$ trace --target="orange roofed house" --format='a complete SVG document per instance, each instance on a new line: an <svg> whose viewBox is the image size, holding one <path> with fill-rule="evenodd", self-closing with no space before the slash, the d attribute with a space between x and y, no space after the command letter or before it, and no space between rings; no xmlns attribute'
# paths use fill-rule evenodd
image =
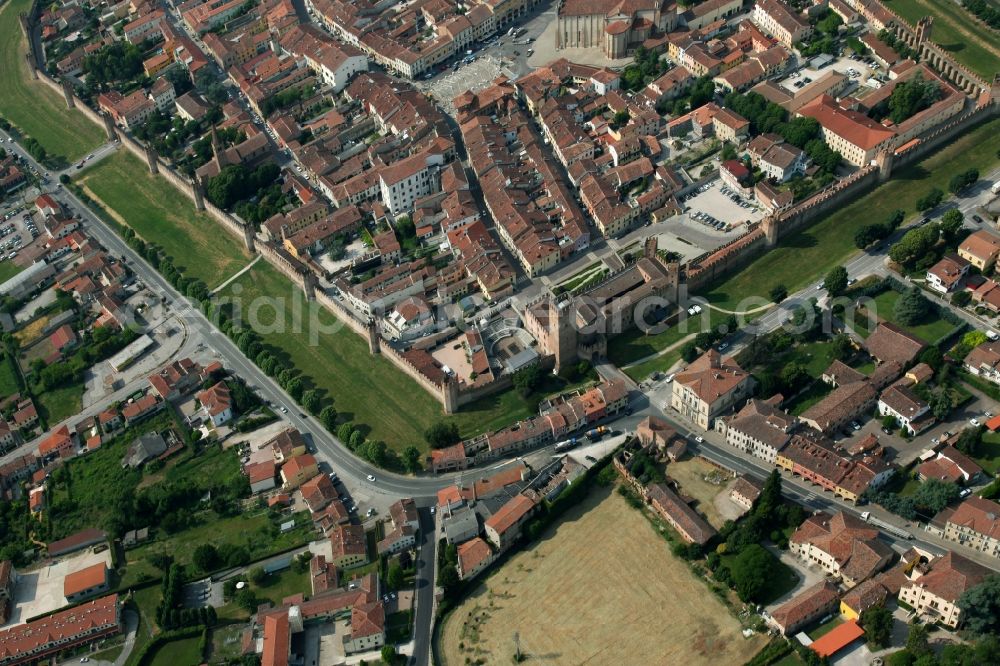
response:
<svg viewBox="0 0 1000 666"><path fill-rule="evenodd" d="M110 583L106 564L101 562L72 573L66 576L64 580L64 595L68 603L75 603L85 598L108 591Z"/></svg>
<svg viewBox="0 0 1000 666"><path fill-rule="evenodd" d="M684 372L677 375L673 383L670 404L671 408L703 429L710 429L716 417L731 409L749 395L753 385L753 378L740 367L734 359L722 357L718 351L712 349L694 361Z"/></svg>
<svg viewBox="0 0 1000 666"><path fill-rule="evenodd" d="M312 455L307 453L291 458L284 463L281 468L281 475L284 487L287 489L292 489L297 488L310 479L319 473L316 460Z"/></svg>
<svg viewBox="0 0 1000 666"><path fill-rule="evenodd" d="M120 633L122 628L120 607L117 595L110 595L0 632L0 665L15 666L45 661L62 651L91 643Z"/></svg>
<svg viewBox="0 0 1000 666"><path fill-rule="evenodd" d="M517 540L521 533L521 528L534 513L536 506L535 502L526 496L519 494L505 504L485 522L485 530L487 537L492 544L502 552L508 548Z"/></svg>
<svg viewBox="0 0 1000 666"><path fill-rule="evenodd" d="M788 541L791 552L808 562L817 564L830 575L841 578L847 586L853 586L870 577L885 567L892 558L893 551L878 539L879 531L853 516L842 511L832 516L821 512L807 518Z"/></svg>

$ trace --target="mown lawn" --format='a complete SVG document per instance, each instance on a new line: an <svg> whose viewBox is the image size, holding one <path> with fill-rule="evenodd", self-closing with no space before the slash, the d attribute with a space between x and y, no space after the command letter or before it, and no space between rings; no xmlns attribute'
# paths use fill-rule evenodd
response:
<svg viewBox="0 0 1000 666"><path fill-rule="evenodd" d="M445 418L440 403L414 381L381 356L370 356L366 341L349 329L342 327L334 333L321 333L311 340L310 329L311 314L306 314L301 325L295 325L291 303L302 299L301 291L294 288L290 281L265 262L260 262L219 294L220 298L238 300L245 313L256 299L270 298L272 303L281 303L281 326L276 326L275 308L268 306L259 308L258 324L273 332L261 332L265 343L290 366L296 367L330 398L342 419L371 427L366 437L383 440L391 448L399 451L411 444L426 451L423 432L438 419L456 422L465 437L501 427L535 412L536 398L523 399L516 391L506 391L465 406L455 415ZM315 306L315 320L328 329L336 319L321 306ZM310 313L309 308L303 306L303 312Z"/></svg>
<svg viewBox="0 0 1000 666"><path fill-rule="evenodd" d="M202 654L199 649L200 637L196 636L164 643L156 649L152 659L145 660L151 666L176 666L180 664L197 664L202 663Z"/></svg>
<svg viewBox="0 0 1000 666"><path fill-rule="evenodd" d="M1000 42L997 38L997 34L984 25L970 12L951 0L893 0L889 5L890 9L898 14L914 27L921 18L929 15L934 18L931 36L931 40L949 52L959 62L988 81L992 80L993 75L1000 70Z"/></svg>
<svg viewBox="0 0 1000 666"><path fill-rule="evenodd" d="M47 423L51 427L72 416L80 411L84 389L83 382L75 382L68 385L45 391L36 392L36 401L40 415Z"/></svg>
<svg viewBox="0 0 1000 666"><path fill-rule="evenodd" d="M23 269L12 260L2 260L0 263L0 283L6 282L6 281L20 273Z"/></svg>
<svg viewBox="0 0 1000 666"><path fill-rule="evenodd" d="M17 380L16 371L9 356L5 353L0 361L0 396L6 397L12 395L20 390L20 386Z"/></svg>
<svg viewBox="0 0 1000 666"><path fill-rule="evenodd" d="M38 141L51 155L64 157L71 163L102 143L105 135L103 129L89 120L79 111L66 109L62 96L43 83L30 80L24 56L26 48L17 16L29 9L32 0L9 0L0 9L0 115Z"/></svg>
<svg viewBox="0 0 1000 666"><path fill-rule="evenodd" d="M973 458L982 468L992 475L1000 474L1000 434L988 431L986 431L978 448L976 454Z"/></svg>
<svg viewBox="0 0 1000 666"><path fill-rule="evenodd" d="M623 369L626 374L636 382L641 382L655 372L668 372L681 357L680 350L672 350L649 360Z"/></svg>
<svg viewBox="0 0 1000 666"><path fill-rule="evenodd" d="M902 294L890 289L874 298L877 309L877 314L879 318L890 322L918 337L928 344L932 344L953 330L956 325L939 317L935 314L930 314L923 323L911 326L905 326L896 318L894 306Z"/></svg>
<svg viewBox="0 0 1000 666"><path fill-rule="evenodd" d="M247 264L250 258L241 241L232 236L206 214L196 211L192 202L163 178L151 175L143 162L123 149L80 174L74 179L119 222L127 225L146 241L157 243L186 276L202 279L212 290Z"/></svg>
<svg viewBox="0 0 1000 666"><path fill-rule="evenodd" d="M982 125L920 162L901 170L887 183L807 228L793 234L730 278L710 288L704 296L715 305L730 310L741 310L740 301L752 296L766 298L773 287L783 283L791 293L816 280L834 266L843 264L858 251L853 240L855 232L864 225L886 220L895 209L903 209L913 216L916 200L933 186L947 191L948 182L955 172L976 166L983 174L999 162L995 138L1000 132L1000 118Z"/></svg>

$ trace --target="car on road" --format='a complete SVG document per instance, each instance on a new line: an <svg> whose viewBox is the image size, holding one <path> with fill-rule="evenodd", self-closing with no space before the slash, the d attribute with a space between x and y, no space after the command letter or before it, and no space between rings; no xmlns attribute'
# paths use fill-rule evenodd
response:
<svg viewBox="0 0 1000 666"><path fill-rule="evenodd" d="M367 518L368 517L372 517L376 514L376 510L374 507L370 507L366 513Z"/></svg>
<svg viewBox="0 0 1000 666"><path fill-rule="evenodd" d="M436 513L436 508L435 506L431 506L430 509L430 514L433 515Z"/></svg>
<svg viewBox="0 0 1000 666"><path fill-rule="evenodd" d="M722 342L718 347L718 351L721 352L725 351L727 348L728 350L729 344L726 342Z"/></svg>
<svg viewBox="0 0 1000 666"><path fill-rule="evenodd" d="M376 481L376 477L374 475L370 474L368 474L367 477L366 477L369 482L374 482Z"/></svg>
<svg viewBox="0 0 1000 666"><path fill-rule="evenodd" d="M287 408L283 406L280 409L281 412L287 414L288 412Z"/></svg>
<svg viewBox="0 0 1000 666"><path fill-rule="evenodd" d="M704 438L702 436L698 435L696 435L695 438L694 438L697 443L702 443L704 442Z"/></svg>
<svg viewBox="0 0 1000 666"><path fill-rule="evenodd" d="M980 422L978 418L971 418L969 422L972 426L976 427L980 427Z"/></svg>
<svg viewBox="0 0 1000 666"><path fill-rule="evenodd" d="M983 219L979 216L977 215L973 215L972 217L974 221L981 224L983 223Z"/></svg>
<svg viewBox="0 0 1000 666"><path fill-rule="evenodd" d="M851 426L851 428L855 431L857 431L861 429L861 424L856 421L852 421Z"/></svg>

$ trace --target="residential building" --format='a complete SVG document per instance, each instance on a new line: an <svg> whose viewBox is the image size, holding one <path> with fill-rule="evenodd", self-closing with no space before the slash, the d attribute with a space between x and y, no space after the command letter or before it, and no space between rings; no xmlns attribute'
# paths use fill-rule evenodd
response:
<svg viewBox="0 0 1000 666"><path fill-rule="evenodd" d="M871 164L879 152L893 148L896 136L894 131L885 127L868 116L857 111L843 108L829 95L824 94L798 109L798 115L815 118L820 124L823 140L834 150L841 153L845 160L859 168Z"/></svg>
<svg viewBox="0 0 1000 666"><path fill-rule="evenodd" d="M280 472L283 483L283 487L287 489L295 489L319 473L316 459L310 454L306 453L286 460L281 467Z"/></svg>
<svg viewBox="0 0 1000 666"><path fill-rule="evenodd" d="M816 564L830 575L841 579L848 587L852 587L882 570L892 560L893 550L878 539L879 531L852 515L840 511L832 516L821 511L806 519L789 540L789 550L805 561Z"/></svg>
<svg viewBox="0 0 1000 666"><path fill-rule="evenodd" d="M706 543L716 534L716 530L686 503L664 484L652 484L647 489L647 500L660 516L670 524L687 542L702 545Z"/></svg>
<svg viewBox="0 0 1000 666"><path fill-rule="evenodd" d="M116 593L4 630L0 631L0 664L7 666L16 666L47 661L64 651L84 646L99 640L112 637L120 633L123 625L119 601Z"/></svg>
<svg viewBox="0 0 1000 666"><path fill-rule="evenodd" d="M970 264L958 255L948 254L943 257L927 271L925 278L927 286L936 291L943 294L948 294L961 286L968 272Z"/></svg>
<svg viewBox="0 0 1000 666"><path fill-rule="evenodd" d="M163 400L174 400L191 391L197 387L202 378L202 367L189 358L173 361L156 373L149 376L148 380L151 387Z"/></svg>
<svg viewBox="0 0 1000 666"><path fill-rule="evenodd" d="M958 255L982 273L987 274L994 268L997 258L1000 254L1000 237L986 230L978 230L969 235L958 247Z"/></svg>
<svg viewBox="0 0 1000 666"><path fill-rule="evenodd" d="M675 377L672 387L670 407L704 430L712 429L715 418L728 411L748 396L753 386L753 378L741 368L732 357L724 359L718 351L711 349L692 363L686 370Z"/></svg>
<svg viewBox="0 0 1000 666"><path fill-rule="evenodd" d="M300 486L300 490L303 500L313 515L321 511L332 501L338 499L338 494L332 480L328 475L320 473L308 480Z"/></svg>
<svg viewBox="0 0 1000 666"><path fill-rule="evenodd" d="M104 561L68 574L64 579L64 596L67 602L73 604L86 598L107 592L110 585L107 567Z"/></svg>
<svg viewBox="0 0 1000 666"><path fill-rule="evenodd" d="M410 549L414 547L416 543L416 530L408 525L404 525L400 527L395 527L390 531L385 534L384 538L377 543L377 551L379 555L390 555Z"/></svg>
<svg viewBox="0 0 1000 666"><path fill-rule="evenodd" d="M920 464L917 469L920 480L937 479L941 481L956 483L962 485L970 485L980 478L983 472L982 468L970 458L949 444L937 452L936 456Z"/></svg>
<svg viewBox="0 0 1000 666"><path fill-rule="evenodd" d="M197 398L201 405L202 411L214 427L218 427L227 423L233 418L234 408L230 391L225 382L221 381L211 387L199 393Z"/></svg>
<svg viewBox="0 0 1000 666"><path fill-rule="evenodd" d="M536 506L534 501L522 494L518 494L504 505L485 522L485 532L489 541L501 552L507 550L520 536L522 527L535 512Z"/></svg>
<svg viewBox="0 0 1000 666"><path fill-rule="evenodd" d="M935 420L930 411L930 406L918 396L906 385L895 384L884 390L878 401L879 415L894 417L900 428L904 429L911 435L918 434L933 424Z"/></svg>
<svg viewBox="0 0 1000 666"><path fill-rule="evenodd" d="M452 544L460 543L477 536L480 530L477 514L473 508L464 506L454 511L449 510L447 514L443 514L441 520L441 528L447 543Z"/></svg>
<svg viewBox="0 0 1000 666"><path fill-rule="evenodd" d="M777 39L787 48L791 48L797 43L809 38L813 31L809 22L796 14L792 8L779 0L757 0L751 15L751 20L766 33Z"/></svg>
<svg viewBox="0 0 1000 666"><path fill-rule="evenodd" d="M935 517L934 523L944 523L943 537L994 557L1000 557L1000 504L971 494L955 508L947 508Z"/></svg>
<svg viewBox="0 0 1000 666"><path fill-rule="evenodd" d="M364 528L360 525L338 524L331 529L330 536L332 551L331 563L342 569L363 565L369 561L367 549L367 540Z"/></svg>
<svg viewBox="0 0 1000 666"><path fill-rule="evenodd" d="M899 591L899 601L908 604L925 623L939 623L956 630L961 624L961 611L957 603L965 591L979 584L994 572L953 552L949 551L944 555L933 560L928 565L915 568Z"/></svg>
<svg viewBox="0 0 1000 666"><path fill-rule="evenodd" d="M806 589L770 613L767 619L768 623L773 626L783 635L787 636L794 635L802 628L836 610L840 595L838 587L829 581L824 580Z"/></svg>
<svg viewBox="0 0 1000 666"><path fill-rule="evenodd" d="M772 464L775 462L777 455L787 444L796 425L796 419L770 402L751 398L743 408L733 416L716 419L716 430L725 436L727 444Z"/></svg>
<svg viewBox="0 0 1000 666"><path fill-rule="evenodd" d="M277 467L273 461L261 461L263 462L249 463L244 466L244 471L248 478L252 494L268 491L276 487L276 478Z"/></svg>
<svg viewBox="0 0 1000 666"><path fill-rule="evenodd" d="M730 486L729 496L732 501L747 511L752 510L753 506L763 490L764 484L760 480L750 476L739 476Z"/></svg>
<svg viewBox="0 0 1000 666"><path fill-rule="evenodd" d="M128 467L135 469L156 458L164 454L167 450L167 443L161 435L154 432L142 434L131 443L126 455L122 460L122 467Z"/></svg>
<svg viewBox="0 0 1000 666"><path fill-rule="evenodd" d="M891 323L882 321L865 341L864 346L868 353L880 363L894 362L904 367L910 365L916 358L926 345L918 338Z"/></svg>
<svg viewBox="0 0 1000 666"><path fill-rule="evenodd" d="M969 372L995 384L1000 384L1000 342L993 342L989 341L981 344L970 351L963 361L964 368Z"/></svg>
<svg viewBox="0 0 1000 666"><path fill-rule="evenodd" d="M460 580L468 580L475 577L492 563L496 557L492 548L485 540L478 536L458 545L457 551L457 567Z"/></svg>

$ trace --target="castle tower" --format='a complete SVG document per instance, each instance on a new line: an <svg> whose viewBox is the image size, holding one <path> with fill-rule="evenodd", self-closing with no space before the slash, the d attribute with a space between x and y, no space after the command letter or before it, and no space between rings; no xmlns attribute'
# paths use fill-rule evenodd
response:
<svg viewBox="0 0 1000 666"><path fill-rule="evenodd" d="M68 109L73 109L75 106L73 86L70 80L66 78L62 78L60 81L66 104Z"/></svg>
<svg viewBox="0 0 1000 666"><path fill-rule="evenodd" d="M380 337L375 319L371 317L368 322L367 329L369 348L370 354L375 355L380 353Z"/></svg>
<svg viewBox="0 0 1000 666"><path fill-rule="evenodd" d="M894 151L891 147L883 150L877 154L876 161L879 171L879 182L882 183L888 181L891 176L894 159Z"/></svg>
<svg viewBox="0 0 1000 666"><path fill-rule="evenodd" d="M254 228L252 224L244 222L242 226L245 245L248 252L254 255L255 251ZM309 293L306 295L311 297ZM311 276L310 272L309 276Z"/></svg>
<svg viewBox="0 0 1000 666"><path fill-rule="evenodd" d="M216 127L214 125L211 130L211 142L213 153L213 159L218 170L221 171L228 163L226 159L225 152L217 133Z"/></svg>
<svg viewBox="0 0 1000 666"><path fill-rule="evenodd" d="M445 414L454 414L458 409L458 382L450 375L446 375L443 380L441 387L442 393L442 401Z"/></svg>
<svg viewBox="0 0 1000 666"><path fill-rule="evenodd" d="M190 178L189 183L192 192L192 196L196 209L200 211L205 210L204 195L204 191L200 181L196 178Z"/></svg>
<svg viewBox="0 0 1000 666"><path fill-rule="evenodd" d="M762 225L765 235L767 247L774 247L778 241L778 219L776 215L772 213L764 218Z"/></svg>
<svg viewBox="0 0 1000 666"><path fill-rule="evenodd" d="M151 174L158 174L158 157L155 149L152 145L148 144L145 147L145 153L148 167Z"/></svg>
<svg viewBox="0 0 1000 666"><path fill-rule="evenodd" d="M110 115L106 112L101 112L101 116L104 123L106 133L109 140L115 140L117 137L117 133L114 121Z"/></svg>
<svg viewBox="0 0 1000 666"><path fill-rule="evenodd" d="M657 258L658 246L658 240L656 236L650 236L645 239L644 244L644 257L650 260L654 260Z"/></svg>
<svg viewBox="0 0 1000 666"><path fill-rule="evenodd" d="M918 21L916 28L916 34L918 43L923 43L930 40L932 31L933 21L933 17L929 16L925 16Z"/></svg>
<svg viewBox="0 0 1000 666"><path fill-rule="evenodd" d="M558 372L578 358L578 337L575 319L576 311L571 300L558 303L553 299L549 303L549 340L551 348L551 352L555 358L555 371Z"/></svg>

